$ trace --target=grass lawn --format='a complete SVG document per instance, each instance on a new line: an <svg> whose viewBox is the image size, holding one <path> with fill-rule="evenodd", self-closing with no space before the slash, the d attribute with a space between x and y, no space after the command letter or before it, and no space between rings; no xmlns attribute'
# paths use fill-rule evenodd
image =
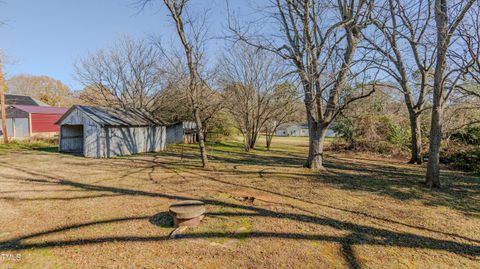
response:
<svg viewBox="0 0 480 269"><path fill-rule="evenodd" d="M405 160L390 159L360 154L326 152L326 172L316 173L302 168L307 149L307 138L274 138L272 150L268 151L262 147L249 153L243 152L239 140L208 145L211 169L201 170L196 145L176 145L161 153L108 159L91 159L56 153L50 144L37 147L23 146L0 146L0 268L283 268L480 268L480 176L456 171L445 171L442 175L445 189L431 191L421 186L426 168L404 164ZM177 239L167 240L172 229L168 211L169 204L183 199L198 199L206 202L208 214L200 226L187 230ZM237 201L235 196L255 196L254 204Z"/></svg>

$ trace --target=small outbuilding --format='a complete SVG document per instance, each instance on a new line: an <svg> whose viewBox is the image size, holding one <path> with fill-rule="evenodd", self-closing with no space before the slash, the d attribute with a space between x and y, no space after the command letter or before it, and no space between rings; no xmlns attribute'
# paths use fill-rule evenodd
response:
<svg viewBox="0 0 480 269"><path fill-rule="evenodd" d="M187 121L181 121L183 122L178 122L174 124L169 125L167 128L167 144L192 144L197 142L197 133L196 126L197 126L195 122Z"/></svg>
<svg viewBox="0 0 480 269"><path fill-rule="evenodd" d="M9 138L22 138L42 136L43 137L50 137L58 135L59 127L55 124L69 108L63 108L32 105L11 105L6 108L6 124Z"/></svg>
<svg viewBox="0 0 480 269"><path fill-rule="evenodd" d="M59 147L59 151L64 152L81 154L86 157L101 158L106 158L116 156L129 155L146 152L157 152L165 149L166 139L166 128L163 123L144 110L134 109L125 110L97 107L75 105L68 110L56 123L60 126Z"/></svg>

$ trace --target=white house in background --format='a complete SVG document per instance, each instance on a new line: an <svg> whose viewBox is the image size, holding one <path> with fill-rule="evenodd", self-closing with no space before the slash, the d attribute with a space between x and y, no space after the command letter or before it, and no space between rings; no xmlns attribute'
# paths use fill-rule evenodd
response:
<svg viewBox="0 0 480 269"><path fill-rule="evenodd" d="M308 136L308 124L298 123L286 123L279 125L276 131L275 135L278 136Z"/></svg>
<svg viewBox="0 0 480 269"><path fill-rule="evenodd" d="M278 136L282 136L286 137L287 136L308 137L309 135L308 128L308 124L306 123L284 123L279 126L276 131L275 135ZM329 129L326 135L327 137L331 137L335 136L335 134L333 130Z"/></svg>

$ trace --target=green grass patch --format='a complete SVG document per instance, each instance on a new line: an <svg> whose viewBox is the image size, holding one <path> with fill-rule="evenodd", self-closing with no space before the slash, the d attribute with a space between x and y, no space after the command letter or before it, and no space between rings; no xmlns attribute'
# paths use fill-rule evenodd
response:
<svg viewBox="0 0 480 269"><path fill-rule="evenodd" d="M232 208L228 208L221 206L213 205L215 206L209 206L207 216L202 222L202 224L188 231L187 233L211 235L206 238L208 241L217 243L224 244L233 239L244 240L248 238L253 228L250 218L241 216L241 213L246 211L240 209ZM221 193L208 198L211 199L224 202L240 204L239 202L233 199L229 193Z"/></svg>
<svg viewBox="0 0 480 269"><path fill-rule="evenodd" d="M50 152L54 152L58 151L58 145L48 140L14 140L12 141L11 141L7 144L0 144L0 150L36 150Z"/></svg>

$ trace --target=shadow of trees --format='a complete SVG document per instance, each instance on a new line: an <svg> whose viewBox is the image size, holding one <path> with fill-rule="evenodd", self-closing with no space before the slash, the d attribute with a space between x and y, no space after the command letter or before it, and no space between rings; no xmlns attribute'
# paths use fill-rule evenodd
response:
<svg viewBox="0 0 480 269"><path fill-rule="evenodd" d="M262 178L280 176L293 178L302 177L307 177L347 190L368 192L391 197L400 201L413 200L419 200L426 205L433 206L443 206L458 210L465 214L480 217L480 176L473 174L444 170L441 175L444 187L440 189L429 189L423 186L425 168L414 166L406 167L383 163L381 160L376 161L360 159L354 162L329 153L324 164L328 171L324 173L303 173L299 174L294 172L275 171L275 168L293 167L298 168L302 166L305 157L300 154L278 150L272 150L273 154L266 156L252 152L246 153L241 151L241 146L234 143L218 143L221 147L211 151L209 158L214 162L236 168L242 165L258 166L258 172L236 170L229 171L223 170L222 172L238 173L244 175L258 176ZM198 159L197 153L189 150L182 158L189 159ZM159 156L180 157L177 152L164 152ZM175 165L184 165L180 162ZM256 150L262 152L266 150Z"/></svg>
<svg viewBox="0 0 480 269"><path fill-rule="evenodd" d="M462 174L447 173L444 177L445 189L432 191L419 184L423 179L423 171L418 169L408 169L372 162L354 162L334 156L328 156L326 164L328 172L319 174L309 172L296 174L295 172L276 171L275 168L303 165L303 158L294 154L288 155L263 156L235 151L233 145L232 152L228 151L228 147L213 150L211 160L228 166L249 165L259 166L259 170L247 171L223 168L210 173L199 173L195 171L196 165L179 161L180 157L197 159L196 153L188 152L182 155L177 152L164 152L148 158L137 157L123 160L127 162L135 162L145 169L151 169L149 176L158 168L170 170L179 176L184 176L176 170L178 166L193 174L216 183L249 188L337 210L444 235L461 239L457 241L439 239L407 232L401 232L320 216L314 212L290 213L268 209L258 206L242 204L214 199L202 199L206 204L242 210L242 212L225 212L209 213L213 216L263 218L280 219L329 227L346 232L346 235L336 236L308 233L283 233L252 231L247 237L254 238L282 238L292 240L303 240L333 242L341 244L345 261L353 268L360 268L353 247L359 245L393 246L420 249L439 250L470 257L480 257L480 242L477 240L401 222L378 217L367 214L326 204L318 203L273 190L220 179L214 172L219 173L227 172L250 177L255 176L273 178L279 175L294 177L306 177L347 190L369 192L394 198L400 201L418 199L428 205L437 205L446 206L470 214L477 215L480 211L478 200L480 193L480 179ZM36 171L19 166L7 166L17 170L27 176L0 174L0 182L7 182L29 186L46 185L73 188L64 191L93 192L98 194L69 197L23 198L0 197L0 199L20 199L26 201L33 201L83 199L118 196L140 196L162 198L170 200L185 200L195 198L158 192L80 182ZM12 250L97 244L108 242L146 242L167 240L169 236L121 236L89 238L70 240L53 240L27 244L26 240L100 224L134 221L146 221L163 228L171 227L170 218L165 211L152 216L148 215L135 216L80 223L0 241L0 250ZM222 233L206 233L188 233L175 240L199 238L219 238L229 236ZM173 162L161 161L164 156L176 158ZM1 194L15 194L15 191L2 191Z"/></svg>
<svg viewBox="0 0 480 269"><path fill-rule="evenodd" d="M214 205L232 209L239 209L243 212L224 212L210 213L210 215L227 217L236 216L260 218L285 219L290 221L330 227L344 232L348 235L338 236L329 236L320 234L298 233L282 233L254 231L248 234L250 238L281 238L293 240L305 240L341 243L345 258L352 268L360 268L352 247L356 245L365 245L388 246L447 251L455 254L472 257L480 257L480 244L459 242L443 239L438 239L407 232L401 232L344 221L312 214L281 212L264 208L258 206L228 202L212 199L202 199L208 205ZM0 242L0 250L12 250L96 244L108 242L141 242L166 240L168 236L121 236L90 238L71 240L54 240L37 243L28 243L22 242L28 239L33 239L47 235L104 223L115 223L134 220L148 221L156 225L166 225L165 212L151 216L144 215L74 224L54 229L17 237ZM40 184L55 184L62 188L66 186L81 190L99 192L103 195L107 194L111 195L138 196L165 198L171 200L187 200L193 197L174 195L157 192L83 183L44 174L20 167L12 167L15 169L30 176L26 177L18 177L18 181L27 182L33 185ZM179 239L202 238L215 238L228 236L221 233L207 233L199 233L187 234Z"/></svg>
<svg viewBox="0 0 480 269"><path fill-rule="evenodd" d="M443 206L458 210L466 214L480 217L480 178L462 172L444 171L442 175L442 181L445 186L441 189L432 189L426 188L423 184L425 172L423 168L414 167L414 169L369 162L353 162L332 156L328 156L330 157L326 163L328 172L323 174L319 174L317 179L343 189L357 191L363 191L388 196L401 201L416 199L422 201L425 205L434 206Z"/></svg>

